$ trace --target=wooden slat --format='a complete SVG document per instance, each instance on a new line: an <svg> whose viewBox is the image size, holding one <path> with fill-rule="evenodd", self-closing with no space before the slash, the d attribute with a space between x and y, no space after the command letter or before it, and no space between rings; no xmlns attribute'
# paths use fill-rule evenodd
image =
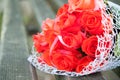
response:
<svg viewBox="0 0 120 80"><path fill-rule="evenodd" d="M48 3L49 1L49 3L54 11L56 13L59 7L60 8L63 4L68 3L68 0L46 0Z"/></svg>
<svg viewBox="0 0 120 80"><path fill-rule="evenodd" d="M120 5L120 0L108 0L111 1L119 5Z"/></svg>
<svg viewBox="0 0 120 80"><path fill-rule="evenodd" d="M0 14L3 10L3 4L4 6L3 0L0 0Z"/></svg>
<svg viewBox="0 0 120 80"><path fill-rule="evenodd" d="M1 38L0 40L0 52L3 52L1 50ZM1 56L1 53L0 54Z"/></svg>
<svg viewBox="0 0 120 80"><path fill-rule="evenodd" d="M3 6L3 0L0 0L0 53L1 51L1 30L2 18Z"/></svg>
<svg viewBox="0 0 120 80"><path fill-rule="evenodd" d="M31 6L32 6L35 16L40 27L41 25L43 20L45 20L47 18L55 18L55 14L52 10L51 5L49 5L49 3L47 1L43 0L31 0L30 3L31 1ZM54 80L54 76L40 71L38 70L37 69L38 80Z"/></svg>
<svg viewBox="0 0 120 80"><path fill-rule="evenodd" d="M36 69L32 64L31 66L32 78L32 80L38 80L38 76L36 70Z"/></svg>
<svg viewBox="0 0 120 80"><path fill-rule="evenodd" d="M5 2L5 6L3 20L2 30L1 37L1 44L0 61L0 80L32 80L32 79L29 67L28 60L27 62L28 52L26 38L24 26L21 18L22 17L20 13L19 4L18 0L4 0Z"/></svg>
<svg viewBox="0 0 120 80"><path fill-rule="evenodd" d="M62 76L56 76L56 80L106 80L101 73L96 73L94 74L88 75L76 77L72 77Z"/></svg>
<svg viewBox="0 0 120 80"><path fill-rule="evenodd" d="M105 79L102 75L101 73L97 73L89 75L80 77L74 77L69 79L69 78L66 80L105 80Z"/></svg>
<svg viewBox="0 0 120 80"><path fill-rule="evenodd" d="M120 80L120 78L114 71L110 70L102 72L103 77L107 80Z"/></svg>
<svg viewBox="0 0 120 80"><path fill-rule="evenodd" d="M42 21L46 19L47 18L54 18L55 16L55 14L52 10L51 6L44 0L31 0L31 4L32 4L35 15L37 19L39 25L41 25Z"/></svg>
<svg viewBox="0 0 120 80"><path fill-rule="evenodd" d="M120 66L115 69L112 70L117 74L117 77L118 75L120 79Z"/></svg>
<svg viewBox="0 0 120 80"><path fill-rule="evenodd" d="M111 70L107 71L105 71L101 73L96 73L84 76L78 77L73 77L59 76L57 74L56 79L57 80L120 80L120 77L117 75Z"/></svg>

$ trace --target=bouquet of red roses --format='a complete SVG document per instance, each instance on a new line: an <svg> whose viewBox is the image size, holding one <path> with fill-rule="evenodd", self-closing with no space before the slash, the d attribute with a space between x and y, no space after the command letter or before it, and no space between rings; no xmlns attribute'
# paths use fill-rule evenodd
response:
<svg viewBox="0 0 120 80"><path fill-rule="evenodd" d="M118 66L120 66L120 55L118 49L119 51L120 44L119 37L120 39L119 32L119 27L118 22L119 23L117 19L120 19L120 15L118 14L114 14L115 10L114 10L103 0L68 0L68 3L63 5L58 11L55 19L46 19L42 24L42 32L37 34L33 36L33 40L34 44L33 49L33 55L29 57L29 61L40 70L53 74L65 75L74 76L84 75L100 71L114 68ZM112 65L115 64L114 66Z"/></svg>

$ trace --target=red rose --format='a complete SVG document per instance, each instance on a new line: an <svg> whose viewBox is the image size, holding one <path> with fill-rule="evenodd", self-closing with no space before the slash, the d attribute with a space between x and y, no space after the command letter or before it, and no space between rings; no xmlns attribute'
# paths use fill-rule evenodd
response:
<svg viewBox="0 0 120 80"><path fill-rule="evenodd" d="M85 54L89 55L87 56L95 57L95 52L97 48L98 40L96 36L91 36L91 37L84 40L82 46L82 51L86 53Z"/></svg>
<svg viewBox="0 0 120 80"><path fill-rule="evenodd" d="M49 45L49 48L51 46L58 33L57 32L54 28L55 21L51 19L49 19L49 18L45 20L42 24L42 30L43 28L42 35L43 33L46 41Z"/></svg>
<svg viewBox="0 0 120 80"><path fill-rule="evenodd" d="M60 31L63 32L65 31L69 33L73 33L76 34L80 31L81 27L77 22L78 17L79 16L75 13L71 14L65 14L59 17L58 21L56 23L55 27L59 26L57 27L60 27ZM57 26L56 26L56 25L57 25Z"/></svg>
<svg viewBox="0 0 120 80"><path fill-rule="evenodd" d="M78 62L76 69L76 73L77 71L78 73L82 71L90 62L94 60L95 59L88 56L84 56L86 57L81 58Z"/></svg>
<svg viewBox="0 0 120 80"><path fill-rule="evenodd" d="M70 12L84 10L91 10L92 8L92 11L95 7L95 0L68 0L69 6L69 10Z"/></svg>
<svg viewBox="0 0 120 80"><path fill-rule="evenodd" d="M67 14L62 14L62 15L56 18L55 26L54 29L58 31L58 32L65 28L67 28L74 25L75 24L76 16L73 14L65 13Z"/></svg>
<svg viewBox="0 0 120 80"><path fill-rule="evenodd" d="M47 47L48 49L48 44L45 40L45 38L43 34L38 34L33 36L34 46L37 52L40 52L38 53L45 51L46 49Z"/></svg>
<svg viewBox="0 0 120 80"><path fill-rule="evenodd" d="M104 32L103 27L102 20L102 16L100 11L84 11L80 13L80 17L78 18L77 22L81 27L82 25L82 28L90 34L93 35L99 35L103 34L103 30Z"/></svg>
<svg viewBox="0 0 120 80"><path fill-rule="evenodd" d="M50 55L50 54L49 50L48 50L44 51L44 52L41 56L41 57L48 65L52 66Z"/></svg>
<svg viewBox="0 0 120 80"><path fill-rule="evenodd" d="M54 41L57 36L57 33L56 35L54 30L45 30L44 32L45 38L49 45L49 48L53 43Z"/></svg>
<svg viewBox="0 0 120 80"><path fill-rule="evenodd" d="M66 32L62 32L61 35L62 36L61 39L59 37L60 42L65 46L68 48L71 48L76 49L80 47L82 43L85 38L84 34L79 31L78 33L77 31L77 34L70 33Z"/></svg>
<svg viewBox="0 0 120 80"><path fill-rule="evenodd" d="M71 71L75 70L77 64L78 58L79 57L83 56L77 51L72 51L68 50L70 51L64 50L55 50L57 51L53 51L51 57L52 62L55 67L59 70L64 70Z"/></svg>
<svg viewBox="0 0 120 80"><path fill-rule="evenodd" d="M44 22L43 20L42 27L43 32L45 29L45 31L48 30L53 30L54 28L55 20L47 18Z"/></svg>
<svg viewBox="0 0 120 80"><path fill-rule="evenodd" d="M78 20L79 23L89 34L94 35L98 35L102 34L104 30L103 31L102 17L101 12L99 11L85 11L80 14L80 18Z"/></svg>
<svg viewBox="0 0 120 80"><path fill-rule="evenodd" d="M60 7L58 11L56 16L58 17L59 16L62 14L69 12L68 11L68 4L65 4L61 7Z"/></svg>

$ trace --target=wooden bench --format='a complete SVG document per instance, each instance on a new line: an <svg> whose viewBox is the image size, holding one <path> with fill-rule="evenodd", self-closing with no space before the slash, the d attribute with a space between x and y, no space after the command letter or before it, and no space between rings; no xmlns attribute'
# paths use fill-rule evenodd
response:
<svg viewBox="0 0 120 80"><path fill-rule="evenodd" d="M2 29L1 36L1 44L0 61L0 80L31 80L32 78L30 72L29 65L26 59L27 59L27 58L29 54L29 52L27 48L28 46L27 47L27 42L25 32L24 26L22 20L20 9L18 5L19 5L19 4L18 0L11 0L13 1L8 0L4 0L5 4L4 8L3 17Z"/></svg>
<svg viewBox="0 0 120 80"><path fill-rule="evenodd" d="M25 25L23 21L22 13L20 7L20 0L4 0L5 5L4 6L3 12L2 27L1 33L0 48L0 80L120 80L120 79L116 73L112 71L112 70L99 73L97 73L81 77L68 77L64 76L50 75L40 71L31 65L29 63L27 60L28 57L31 52L29 51L28 46L29 48L28 44L31 39L31 37L29 41L26 34ZM66 3L67 0L30 0L31 5L35 16L39 26L41 25L42 21L46 19L47 17L52 18L54 18L56 13L56 11L62 4ZM40 77L45 76L42 78Z"/></svg>

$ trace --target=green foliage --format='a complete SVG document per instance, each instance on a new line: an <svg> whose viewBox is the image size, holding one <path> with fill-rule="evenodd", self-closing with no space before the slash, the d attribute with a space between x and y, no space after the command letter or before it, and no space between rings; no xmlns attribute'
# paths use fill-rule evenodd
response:
<svg viewBox="0 0 120 80"><path fill-rule="evenodd" d="M116 56L120 56L120 32L117 36L117 40L116 45L114 51Z"/></svg>
<svg viewBox="0 0 120 80"><path fill-rule="evenodd" d="M103 0L106 5L108 2L108 0Z"/></svg>

